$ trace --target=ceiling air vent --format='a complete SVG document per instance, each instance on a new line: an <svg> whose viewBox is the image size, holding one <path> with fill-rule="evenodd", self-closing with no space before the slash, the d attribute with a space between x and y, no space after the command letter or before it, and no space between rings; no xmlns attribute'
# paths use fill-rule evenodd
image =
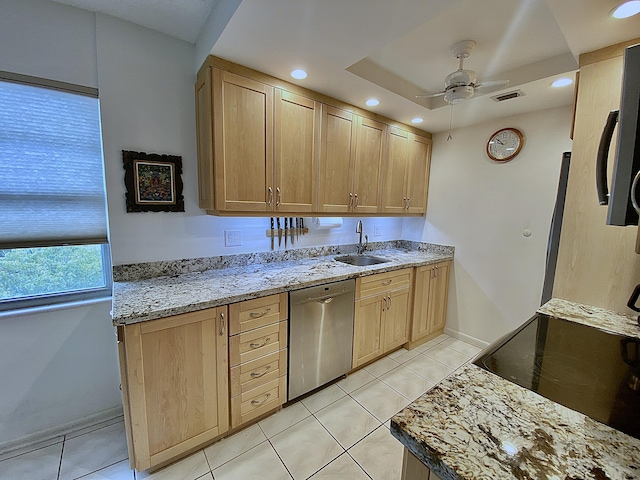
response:
<svg viewBox="0 0 640 480"><path fill-rule="evenodd" d="M497 102L501 102L504 101L523 96L526 94L520 90L517 90L509 92L489 97L493 100Z"/></svg>

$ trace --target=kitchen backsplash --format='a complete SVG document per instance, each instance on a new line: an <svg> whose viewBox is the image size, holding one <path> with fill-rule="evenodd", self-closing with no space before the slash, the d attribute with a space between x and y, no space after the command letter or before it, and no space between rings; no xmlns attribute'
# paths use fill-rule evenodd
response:
<svg viewBox="0 0 640 480"><path fill-rule="evenodd" d="M113 282L133 281L165 276L170 276L216 269L285 261L330 255L355 254L357 245L351 244L349 245L322 246L281 251L274 251L211 257L117 265L113 266ZM397 249L427 251L435 253L453 254L454 247L434 244L402 240L380 242L369 242L367 252L389 249Z"/></svg>

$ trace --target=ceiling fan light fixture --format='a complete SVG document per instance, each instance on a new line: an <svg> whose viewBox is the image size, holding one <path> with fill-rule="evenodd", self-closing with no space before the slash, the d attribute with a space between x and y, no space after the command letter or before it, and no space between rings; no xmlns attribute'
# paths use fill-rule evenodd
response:
<svg viewBox="0 0 640 480"><path fill-rule="evenodd" d="M449 103L454 105L470 98L474 95L474 86L457 86L448 89L445 93L444 100Z"/></svg>
<svg viewBox="0 0 640 480"><path fill-rule="evenodd" d="M613 18L620 19L627 18L635 15L640 13L640 0L630 0L620 4L612 10L611 10L610 14Z"/></svg>

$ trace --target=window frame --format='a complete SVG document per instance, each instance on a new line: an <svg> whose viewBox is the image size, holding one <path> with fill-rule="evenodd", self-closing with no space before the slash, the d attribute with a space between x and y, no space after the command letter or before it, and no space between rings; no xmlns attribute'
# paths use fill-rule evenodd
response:
<svg viewBox="0 0 640 480"><path fill-rule="evenodd" d="M0 299L0 311L4 314L31 308L61 306L74 303L103 299L107 300L111 298L113 285L110 243L101 244L102 271L104 286L95 288L88 288L74 291L43 294L10 299ZM0 81L11 82L36 87L47 88L95 98L99 101L98 89L90 87L49 79L10 72L0 71ZM104 152L101 159L104 166ZM105 186L105 207L107 202ZM102 143L102 130L99 134Z"/></svg>

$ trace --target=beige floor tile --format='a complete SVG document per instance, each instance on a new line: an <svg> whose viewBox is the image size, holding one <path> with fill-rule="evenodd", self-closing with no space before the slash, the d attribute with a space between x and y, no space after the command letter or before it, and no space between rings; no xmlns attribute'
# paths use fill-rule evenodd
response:
<svg viewBox="0 0 640 480"><path fill-rule="evenodd" d="M380 425L379 421L352 398L347 396L321 410L314 415L339 443L346 449L352 446Z"/></svg>
<svg viewBox="0 0 640 480"><path fill-rule="evenodd" d="M416 357L403 365L419 375L432 382L437 384L448 375L453 372L452 368L439 362L425 354Z"/></svg>
<svg viewBox="0 0 640 480"><path fill-rule="evenodd" d="M454 369L455 369L464 364L469 360L469 357L448 347L443 344L439 344L425 352L425 355L430 357Z"/></svg>
<svg viewBox="0 0 640 480"><path fill-rule="evenodd" d="M311 477L310 480L369 480L369 477L348 453L344 453Z"/></svg>
<svg viewBox="0 0 640 480"><path fill-rule="evenodd" d="M308 397L303 399L301 402L310 412L314 413L321 409L345 396L345 392L335 384L333 384Z"/></svg>
<svg viewBox="0 0 640 480"><path fill-rule="evenodd" d="M370 383L353 392L351 396L360 404L376 417L379 421L384 422L410 403L409 399L406 398L381 381L378 380Z"/></svg>
<svg viewBox="0 0 640 480"><path fill-rule="evenodd" d="M135 480L134 474L129 465L129 459L123 461L105 468L81 478L81 480Z"/></svg>
<svg viewBox="0 0 640 480"><path fill-rule="evenodd" d="M281 410L277 413L266 418L258 423L268 439L297 423L312 415L309 411L300 401Z"/></svg>
<svg viewBox="0 0 640 480"><path fill-rule="evenodd" d="M437 338L435 339L429 340L429 341L413 349L412 351L415 351L419 353L423 353L431 348L432 348L442 342L440 340L439 342Z"/></svg>
<svg viewBox="0 0 640 480"><path fill-rule="evenodd" d="M260 427L256 424L247 428L204 449L205 454L211 469L214 469L253 448L263 442L267 439Z"/></svg>
<svg viewBox="0 0 640 480"><path fill-rule="evenodd" d="M407 398L412 401L416 399L434 385L433 383L425 379L416 373L405 367L401 366L380 377L383 382Z"/></svg>
<svg viewBox="0 0 640 480"><path fill-rule="evenodd" d="M198 479L210 471L210 469L203 450L199 450L189 456L153 473L143 472L136 473L136 480L148 479L149 480L193 480Z"/></svg>
<svg viewBox="0 0 640 480"><path fill-rule="evenodd" d="M374 376L379 377L383 375L393 369L398 367L399 363L388 357L384 357L379 360L371 364L364 368L368 372Z"/></svg>
<svg viewBox="0 0 640 480"><path fill-rule="evenodd" d="M408 353L408 350L404 348L401 348L387 355L387 357L395 360L396 358L405 354Z"/></svg>
<svg viewBox="0 0 640 480"><path fill-rule="evenodd" d="M60 468L59 480L71 480L96 471L105 467L122 461L128 458L124 422L119 422L70 439L65 441Z"/></svg>
<svg viewBox="0 0 640 480"><path fill-rule="evenodd" d="M344 450L339 444L327 431L316 418L310 417L306 419L272 438L270 441L276 451L295 480L304 480L340 455Z"/></svg>
<svg viewBox="0 0 640 480"><path fill-rule="evenodd" d="M259 445L228 462L220 467L213 470L213 477L217 480L291 480L291 477L273 448L269 442L264 442Z"/></svg>
<svg viewBox="0 0 640 480"><path fill-rule="evenodd" d="M119 416L115 417L93 425L71 432L65 436L65 440L69 440L78 436L112 425L119 423L124 423L124 419L123 414Z"/></svg>
<svg viewBox="0 0 640 480"><path fill-rule="evenodd" d="M401 443L391 435L390 431L386 427L382 426L351 448L348 452L373 480L399 480L401 475L403 454L403 447Z"/></svg>
<svg viewBox="0 0 640 480"><path fill-rule="evenodd" d="M456 338L450 337L441 343L441 344L459 352L469 357L473 357L480 353L482 349L470 344Z"/></svg>
<svg viewBox="0 0 640 480"><path fill-rule="evenodd" d="M346 393L350 393L359 388L376 379L376 378L367 371L362 369L350 375L349 375L344 379L336 383L336 385L343 389Z"/></svg>
<svg viewBox="0 0 640 480"><path fill-rule="evenodd" d="M63 444L59 443L36 450L22 454L0 462L0 480L16 480L20 479L39 480L49 480L57 478Z"/></svg>
<svg viewBox="0 0 640 480"><path fill-rule="evenodd" d="M402 364L417 356L421 354L421 352L414 348L414 349L406 351L401 355L394 358L395 361L401 364Z"/></svg>
<svg viewBox="0 0 640 480"><path fill-rule="evenodd" d="M0 455L0 462L11 458L38 450L56 444L61 444L64 440L64 434L59 436L50 438L44 441L29 444L29 445L8 451Z"/></svg>

